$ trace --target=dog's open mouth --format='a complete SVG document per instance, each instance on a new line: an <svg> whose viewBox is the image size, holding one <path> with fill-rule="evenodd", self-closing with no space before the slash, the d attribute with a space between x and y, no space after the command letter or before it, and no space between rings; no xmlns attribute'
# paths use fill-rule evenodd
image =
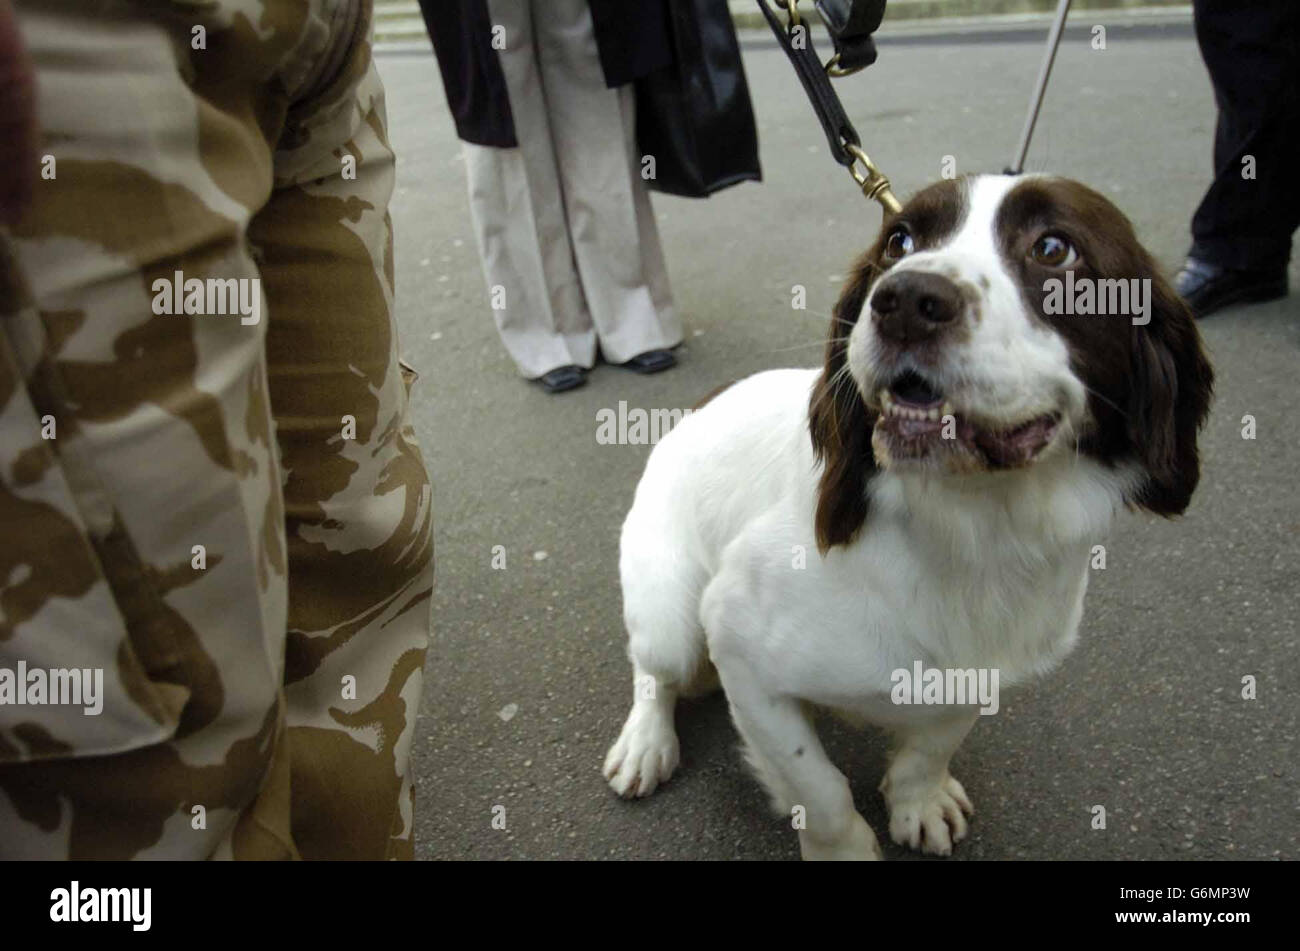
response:
<svg viewBox="0 0 1300 951"><path fill-rule="evenodd" d="M876 397L880 412L873 434L873 446L879 463L925 459L940 453L948 453L956 464L959 457L965 457L964 464L953 465L960 469L1000 469L1020 467L1031 463L1053 439L1059 426L1060 413L1043 414L1012 425L984 423L956 409L934 385L916 372L907 370L877 392Z"/></svg>

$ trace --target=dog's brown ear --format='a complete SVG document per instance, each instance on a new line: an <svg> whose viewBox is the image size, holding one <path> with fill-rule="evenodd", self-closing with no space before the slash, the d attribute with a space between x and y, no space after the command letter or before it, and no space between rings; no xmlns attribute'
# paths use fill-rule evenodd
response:
<svg viewBox="0 0 1300 951"><path fill-rule="evenodd" d="M1126 406L1128 437L1145 475L1129 501L1136 506L1168 518L1184 512L1200 478L1197 435L1208 414L1213 384L1213 371L1205 355L1195 323L1187 306L1148 260L1152 291L1149 323L1133 326L1129 399Z"/></svg>
<svg viewBox="0 0 1300 951"><path fill-rule="evenodd" d="M869 252L856 265L833 311L823 370L813 389L810 407L810 431L814 451L823 468L819 483L815 525L818 548L824 555L832 546L849 544L864 524L868 508L867 485L876 468L870 441L876 415L865 406L856 383L848 373L846 358L849 335L857 321L867 295L878 274L873 253Z"/></svg>

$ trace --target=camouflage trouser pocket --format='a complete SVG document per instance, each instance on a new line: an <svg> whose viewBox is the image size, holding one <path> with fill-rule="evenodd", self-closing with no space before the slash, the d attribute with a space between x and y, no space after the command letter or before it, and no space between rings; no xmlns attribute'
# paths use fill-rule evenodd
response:
<svg viewBox="0 0 1300 951"><path fill-rule="evenodd" d="M34 312L27 309L0 316L0 525L4 537L0 549L0 763L124 751L162 741L174 735L191 692L178 672L186 667L180 643L168 628L165 607L123 531L105 518L107 531L96 540L87 520L98 518L93 473L79 470L68 414L46 403L53 373L42 359ZM14 267L0 244L0 283L12 288L17 283ZM57 450L61 434L73 451L66 461Z"/></svg>

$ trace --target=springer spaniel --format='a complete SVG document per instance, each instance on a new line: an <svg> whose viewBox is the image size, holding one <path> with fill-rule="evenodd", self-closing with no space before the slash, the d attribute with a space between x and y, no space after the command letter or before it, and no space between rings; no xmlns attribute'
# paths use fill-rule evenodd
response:
<svg viewBox="0 0 1300 951"><path fill-rule="evenodd" d="M897 741L882 785L893 842L944 856L965 836L971 801L947 765L980 712L925 673L927 698L921 705L899 686L914 672L993 672L994 685L1020 683L1057 665L1076 642L1092 550L1119 509L1128 505L1169 517L1183 512L1198 481L1197 433L1207 414L1213 377L1193 321L1115 206L1079 183L1045 176L980 176L932 184L884 223L880 239L858 262L835 308L823 368L763 371L729 387L681 422L652 452L622 530L620 569L635 688L631 713L605 761L604 774L618 794L645 796L670 777L680 759L673 714L676 699L722 684L749 759L780 813L792 817L805 859L880 859L874 832L855 808L847 778L828 760L812 724L816 707L888 728Z"/></svg>

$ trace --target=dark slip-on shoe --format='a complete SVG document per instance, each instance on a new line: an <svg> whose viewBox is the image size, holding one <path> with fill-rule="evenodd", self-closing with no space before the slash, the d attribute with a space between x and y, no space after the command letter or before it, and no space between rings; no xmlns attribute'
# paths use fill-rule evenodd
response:
<svg viewBox="0 0 1300 951"><path fill-rule="evenodd" d="M586 384L587 380L586 372L581 368L575 365L565 365L550 371L535 380L546 392L554 394L563 392L577 388Z"/></svg>
<svg viewBox="0 0 1300 951"><path fill-rule="evenodd" d="M1174 289L1187 304L1196 318L1202 318L1233 304L1265 301L1284 297L1288 291L1286 269L1264 270L1249 270L1231 269L1193 258L1189 258L1174 279Z"/></svg>
<svg viewBox="0 0 1300 951"><path fill-rule="evenodd" d="M641 374L654 374L671 368L677 364L676 358L669 350L657 349L644 352L623 363L616 365Z"/></svg>

